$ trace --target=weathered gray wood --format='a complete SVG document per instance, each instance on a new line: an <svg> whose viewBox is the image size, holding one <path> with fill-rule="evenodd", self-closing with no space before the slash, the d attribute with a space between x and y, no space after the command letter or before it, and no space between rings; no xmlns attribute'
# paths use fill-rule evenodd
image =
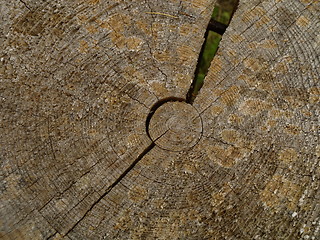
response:
<svg viewBox="0 0 320 240"><path fill-rule="evenodd" d="M1 3L1 130L1 183L2 187L1 202L1 237L9 239L38 239L63 236L70 231L70 236L77 235L77 239L90 238L91 234L101 237L113 230L122 206L103 207L101 214L94 221L90 220L91 228L78 227L71 231L82 217L85 223L91 216L85 217L94 203L100 202L93 210L100 209L105 202L101 197L132 163L151 143L145 132L145 120L151 106L160 98L171 96L184 97L191 81L202 39L198 37L203 35L210 11L208 1L188 2L176 2L106 1L3 1ZM104 219L110 223L110 229L94 231L98 222ZM105 212L112 207L118 214L111 215Z"/></svg>
<svg viewBox="0 0 320 240"><path fill-rule="evenodd" d="M197 110L191 105L184 102L167 102L159 107L155 112L150 121L149 128L150 137L155 144L160 148L164 150L173 151L178 151L187 150L191 148L197 144L202 136L202 120Z"/></svg>
<svg viewBox="0 0 320 240"><path fill-rule="evenodd" d="M223 39L200 94L194 104L199 110L204 121L204 137L199 144L207 156L201 155L201 159L210 165L223 167L227 176L232 175L231 179L212 175L213 180L225 186L212 192L213 217L209 224L216 227L213 235L220 239L226 236L237 239L316 239L320 238L319 227L320 206L319 201L320 187L319 156L319 119L320 115L319 102L320 89L319 78L319 58L320 54L319 43L319 1L240 1L239 7Z"/></svg>
<svg viewBox="0 0 320 240"><path fill-rule="evenodd" d="M146 120L151 108L158 100L170 97L184 98L190 86L204 34L215 0L183 1L104 1L100 0L54 1L1 1L0 90L0 135L1 183L0 238L5 239L302 239L318 239L320 234L319 203L320 152L319 137L319 2L299 0L242 1L225 35L200 93L192 107L181 102L167 102L157 109L150 120L149 131L152 139L156 139L154 147L146 132ZM194 122L183 129L189 117ZM172 130L167 136L166 127Z"/></svg>

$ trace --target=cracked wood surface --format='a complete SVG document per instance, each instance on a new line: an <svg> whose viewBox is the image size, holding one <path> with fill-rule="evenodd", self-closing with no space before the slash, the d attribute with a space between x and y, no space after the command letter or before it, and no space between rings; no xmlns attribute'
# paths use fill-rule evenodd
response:
<svg viewBox="0 0 320 240"><path fill-rule="evenodd" d="M152 116L149 126L154 145L146 132L146 119L152 106L160 100L168 97L185 98L190 86L206 28L215 0L127 1L78 0L74 1L0 1L1 5L0 92L0 137L1 182L0 239L288 239L317 239L320 235L319 179L320 175L319 114L319 1L295 0L242 0L221 42L219 51L213 61L204 85L192 106L184 107L182 102L174 102L167 112L165 103ZM199 142L188 138L188 133L202 134ZM183 129L189 116L191 123ZM186 119L177 123L179 116ZM165 126L171 131L167 136ZM203 123L196 122L199 116Z"/></svg>

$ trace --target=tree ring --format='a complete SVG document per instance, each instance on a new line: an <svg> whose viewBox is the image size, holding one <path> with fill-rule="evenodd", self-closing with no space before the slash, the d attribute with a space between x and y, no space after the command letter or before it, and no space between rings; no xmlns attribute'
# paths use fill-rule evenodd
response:
<svg viewBox="0 0 320 240"><path fill-rule="evenodd" d="M202 134L202 121L200 116L196 108L191 105L184 102L178 101L168 101L163 104L157 108L151 117L148 128L148 134L152 141L159 147L166 150L173 151L180 151L188 149L196 145L200 139Z"/></svg>

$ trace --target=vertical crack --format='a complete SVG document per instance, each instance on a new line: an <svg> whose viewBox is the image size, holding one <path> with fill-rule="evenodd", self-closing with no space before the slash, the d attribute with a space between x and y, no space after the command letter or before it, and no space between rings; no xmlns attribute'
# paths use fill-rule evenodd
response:
<svg viewBox="0 0 320 240"><path fill-rule="evenodd" d="M211 18L209 22L204 36L205 40L202 46L199 56L195 72L193 81L190 87L186 97L186 102L192 105L194 101L199 92L202 87L209 68L214 57L216 53L222 36L226 30L238 6L239 0L232 0L228 7L225 0L219 0L218 1L214 8ZM220 13L222 12L226 13L223 15Z"/></svg>

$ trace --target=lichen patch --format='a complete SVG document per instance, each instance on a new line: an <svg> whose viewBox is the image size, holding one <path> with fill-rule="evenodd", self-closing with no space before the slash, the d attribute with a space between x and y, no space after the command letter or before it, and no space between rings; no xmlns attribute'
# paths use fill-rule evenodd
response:
<svg viewBox="0 0 320 240"><path fill-rule="evenodd" d="M259 99L247 99L247 100L241 103L239 109L244 115L254 115L254 116L265 110L269 109L271 107L269 103L266 102Z"/></svg>
<svg viewBox="0 0 320 240"><path fill-rule="evenodd" d="M140 202L146 199L147 199L148 195L148 191L145 189L139 186L137 186L135 187L129 191L129 199L134 202Z"/></svg>
<svg viewBox="0 0 320 240"><path fill-rule="evenodd" d="M268 207L275 209L281 208L281 206L285 206L288 209L292 211L297 210L298 204L302 193L302 189L299 185L292 182L279 175L275 175L266 186L264 190L260 192L260 198L263 203Z"/></svg>
<svg viewBox="0 0 320 240"><path fill-rule="evenodd" d="M244 41L245 38L241 35L239 34L234 34L230 36L231 41L235 43L239 43Z"/></svg>
<svg viewBox="0 0 320 240"><path fill-rule="evenodd" d="M301 16L297 19L296 24L300 27L306 27L310 24L310 20L308 18L304 16Z"/></svg>
<svg viewBox="0 0 320 240"><path fill-rule="evenodd" d="M165 62L170 62L171 56L169 51L155 51L153 54L154 58L158 60L158 61Z"/></svg>
<svg viewBox="0 0 320 240"><path fill-rule="evenodd" d="M131 51L136 51L140 50L142 45L144 41L141 39L137 37L132 36L132 37L127 38L126 42L127 40L126 46L127 44L127 49Z"/></svg>
<svg viewBox="0 0 320 240"><path fill-rule="evenodd" d="M296 135L300 133L301 133L301 128L299 126L293 125L289 125L285 126L285 130L284 128L285 132L286 132L291 135Z"/></svg>
<svg viewBox="0 0 320 240"><path fill-rule="evenodd" d="M212 116L217 116L221 114L224 110L222 107L214 105L215 106L210 107L210 111Z"/></svg>
<svg viewBox="0 0 320 240"><path fill-rule="evenodd" d="M260 45L262 48L269 49L273 49L277 48L278 45L277 45L276 41L268 39L264 40L263 40Z"/></svg>
<svg viewBox="0 0 320 240"><path fill-rule="evenodd" d="M240 116L236 114L231 114L228 119L228 122L234 125L241 125L243 122L243 117Z"/></svg>
<svg viewBox="0 0 320 240"><path fill-rule="evenodd" d="M212 208L217 208L219 205L223 203L227 194L231 192L231 188L227 183L217 192L213 192L212 194L211 205L214 207Z"/></svg>
<svg viewBox="0 0 320 240"><path fill-rule="evenodd" d="M250 58L245 59L244 62L244 66L249 69L256 72L257 71L261 70L262 66L263 67L259 60L259 59L248 57Z"/></svg>
<svg viewBox="0 0 320 240"><path fill-rule="evenodd" d="M223 167L228 168L232 167L242 156L243 158L243 153L239 150L241 149L231 146L208 146L206 149L208 157L215 163Z"/></svg>
<svg viewBox="0 0 320 240"><path fill-rule="evenodd" d="M94 5L100 2L100 0L87 0L89 4Z"/></svg>
<svg viewBox="0 0 320 240"><path fill-rule="evenodd" d="M239 136L240 136L239 132L238 132L234 130L223 130L221 133L221 138L226 142L232 144L236 144L234 143L238 142Z"/></svg>
<svg viewBox="0 0 320 240"><path fill-rule="evenodd" d="M257 28L261 28L260 27L268 25L268 23L272 20L267 16L265 15L261 17L255 24Z"/></svg>
<svg viewBox="0 0 320 240"><path fill-rule="evenodd" d="M279 152L278 157L279 160L286 163L290 163L296 161L298 158L298 154L295 149L289 148L285 149L284 149Z"/></svg>
<svg viewBox="0 0 320 240"><path fill-rule="evenodd" d="M266 14L266 10L262 9L264 8L258 7L256 7L244 14L243 13L243 17L242 20L247 23L254 20L256 18L260 18Z"/></svg>
<svg viewBox="0 0 320 240"><path fill-rule="evenodd" d="M79 52L84 53L86 53L89 49L89 45L87 41L83 40L82 39L79 43Z"/></svg>
<svg viewBox="0 0 320 240"><path fill-rule="evenodd" d="M224 104L228 106L233 106L237 101L240 96L239 92L240 90L240 88L239 87L234 85L229 88L224 92L223 93L220 98L220 101Z"/></svg>
<svg viewBox="0 0 320 240"><path fill-rule="evenodd" d="M184 65L189 65L193 63L194 59L196 54L194 50L191 46L187 45L182 45L178 47L177 48L178 63Z"/></svg>
<svg viewBox="0 0 320 240"><path fill-rule="evenodd" d="M182 24L179 28L179 33L183 36L188 36L188 35L197 33L199 30L199 29L192 26L189 25L191 24Z"/></svg>

